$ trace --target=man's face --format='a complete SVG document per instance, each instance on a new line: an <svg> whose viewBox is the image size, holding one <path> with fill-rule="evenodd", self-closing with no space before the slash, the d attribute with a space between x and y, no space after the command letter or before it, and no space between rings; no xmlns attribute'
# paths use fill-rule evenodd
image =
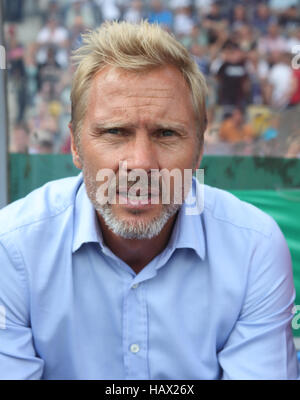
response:
<svg viewBox="0 0 300 400"><path fill-rule="evenodd" d="M79 150L75 145L73 140L72 150L75 166L82 168L88 194L100 218L113 232L125 238L138 239L150 238L159 234L165 224L176 212L180 206L174 204L172 194L170 204L163 204L160 192L158 204L131 202L130 198L121 205L119 200L123 193L117 193L116 204L99 205L96 194L99 184L96 180L97 173L104 169L111 169L118 180L123 175L119 164L126 161L128 174L135 169L143 170L150 176L151 170L160 171L164 169L171 171L178 168L184 176L183 170L199 168L200 154L197 133L198 126L193 107L190 89L178 70L170 66L166 66L139 73L130 72L108 66L98 73L93 79L90 90L87 111L82 127ZM174 180L171 180L171 194L173 189ZM128 189L133 184L128 182ZM155 187L156 192L162 189Z"/></svg>

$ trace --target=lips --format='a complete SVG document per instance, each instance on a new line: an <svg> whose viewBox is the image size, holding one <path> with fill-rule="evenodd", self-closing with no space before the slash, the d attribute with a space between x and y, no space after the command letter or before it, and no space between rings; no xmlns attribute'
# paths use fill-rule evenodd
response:
<svg viewBox="0 0 300 400"><path fill-rule="evenodd" d="M160 195L160 191L152 189L153 190L149 189L147 192L143 190L137 190L133 196L129 194L130 190L131 189L125 188L118 188L120 189L116 191L116 193L123 196L134 197L148 197L150 196L157 197ZM147 195L145 194L143 193L147 193ZM142 194L139 193L143 192L142 193Z"/></svg>
<svg viewBox="0 0 300 400"><path fill-rule="evenodd" d="M144 209L143 208L151 207L156 204L159 204L159 192L157 191L150 191L145 195L141 195L137 193L134 193L134 195L129 195L129 191L124 190L124 191L121 190L117 191L117 195L119 198L119 204L123 204L127 207L132 208Z"/></svg>

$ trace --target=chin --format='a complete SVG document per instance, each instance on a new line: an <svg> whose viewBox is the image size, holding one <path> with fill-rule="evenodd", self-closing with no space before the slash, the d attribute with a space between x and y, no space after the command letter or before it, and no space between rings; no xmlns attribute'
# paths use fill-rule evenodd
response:
<svg viewBox="0 0 300 400"><path fill-rule="evenodd" d="M170 218L175 215L178 210L179 206L175 205L170 205L161 209L154 216L144 212L142 214L140 210L131 210L131 215L122 216L115 213L111 206L107 205L97 210L100 214L108 228L115 234L126 239L138 239L140 240L151 239L159 235Z"/></svg>

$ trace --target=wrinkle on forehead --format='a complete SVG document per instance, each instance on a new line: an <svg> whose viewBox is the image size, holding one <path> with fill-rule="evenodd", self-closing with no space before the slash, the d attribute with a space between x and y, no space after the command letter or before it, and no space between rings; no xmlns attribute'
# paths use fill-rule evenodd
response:
<svg viewBox="0 0 300 400"><path fill-rule="evenodd" d="M152 102L147 102L149 103L133 104L128 104L120 106L116 105L116 106L112 104L111 107L111 108L118 109L125 109L132 108L141 107L160 106L160 104L156 104Z"/></svg>
<svg viewBox="0 0 300 400"><path fill-rule="evenodd" d="M132 94L130 96L135 96L134 91L134 81L138 82L142 80L145 81L145 95L149 95L149 93L153 93L150 97L154 97L154 93L161 93L163 92L167 93L169 92L172 97L172 87L181 87L190 91L190 89L186 81L179 70L175 67L171 65L167 65L158 67L143 71L130 71L115 67L107 66L101 70L94 76L93 80L97 82L96 84L99 90L103 91L106 94L112 95L116 94L120 95L120 91L128 92L128 84L131 83L131 90ZM162 84L160 88L151 86L151 81L156 82L159 78ZM177 75L176 82L174 79L174 71Z"/></svg>
<svg viewBox="0 0 300 400"><path fill-rule="evenodd" d="M136 104L130 105L126 104L126 106L117 106L111 105L110 109L111 108L113 110L120 110L125 111L129 109L134 109L152 107L156 107L161 108L161 104L150 103L146 103L144 104Z"/></svg>
<svg viewBox="0 0 300 400"><path fill-rule="evenodd" d="M165 99L169 99L173 97L171 95L167 96L160 96L162 95L156 96L135 94L127 94L126 97L131 98L137 98L150 99L154 98ZM150 89L146 89L144 90L151 91L151 89Z"/></svg>
<svg viewBox="0 0 300 400"><path fill-rule="evenodd" d="M137 95L133 94L129 95L124 94L124 97L127 99L139 99L148 100L162 99L173 100L174 97L170 95L171 96L149 96ZM150 106L155 103L149 102L150 103L145 103L142 105L146 105Z"/></svg>
<svg viewBox="0 0 300 400"><path fill-rule="evenodd" d="M115 80L116 78L125 77L133 80L137 78L141 77L155 73L159 74L163 72L167 76L171 76L175 70L180 77L185 81L182 74L179 69L172 65L155 66L147 69L138 71L139 70L128 70L118 67L108 65L101 69L95 74L94 79L101 75L102 75L102 79L109 81Z"/></svg>
<svg viewBox="0 0 300 400"><path fill-rule="evenodd" d="M175 88L169 87L164 88L156 89L150 86L149 82L145 82L145 86L143 88L143 92L142 94L140 88L136 89L133 84L129 86L128 82L124 81L120 81L114 82L110 84L102 81L98 83L96 90L100 92L103 96L114 97L123 97L129 99L156 99L173 99L174 97Z"/></svg>
<svg viewBox="0 0 300 400"><path fill-rule="evenodd" d="M124 88L127 88L127 85L118 85L118 88L113 87L107 88L110 89L109 92L112 95L119 95L120 91L120 87L124 86ZM170 91L170 89L166 88L159 88L159 89L148 87L150 88L145 88L145 91L150 91L155 93L166 92ZM144 95L146 96L142 96L146 98L149 97L153 97L151 96ZM136 95L137 97L140 95ZM130 97L132 97L131 95Z"/></svg>

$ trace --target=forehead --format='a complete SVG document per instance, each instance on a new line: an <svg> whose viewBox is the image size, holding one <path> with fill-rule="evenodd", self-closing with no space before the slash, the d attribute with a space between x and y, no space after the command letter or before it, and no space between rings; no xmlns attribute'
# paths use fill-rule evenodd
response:
<svg viewBox="0 0 300 400"><path fill-rule="evenodd" d="M175 67L171 65L162 66L151 68L145 70L137 71L133 71L127 70L120 68L111 66L107 66L102 69L93 77L94 84L96 80L100 84L104 85L107 83L112 84L117 81L119 85L122 81L125 84L129 82L135 82L140 81L149 82L160 81L160 84L172 87L178 83L183 86L187 85L180 71Z"/></svg>
<svg viewBox="0 0 300 400"><path fill-rule="evenodd" d="M128 71L113 67L106 67L100 71L93 77L90 91L89 102L92 103L101 97L101 104L103 105L108 102L121 101L131 102L138 104L140 100L143 104L147 98L149 103L162 102L184 106L191 109L193 108L191 91L187 83L178 69L172 66L164 66L145 71Z"/></svg>

